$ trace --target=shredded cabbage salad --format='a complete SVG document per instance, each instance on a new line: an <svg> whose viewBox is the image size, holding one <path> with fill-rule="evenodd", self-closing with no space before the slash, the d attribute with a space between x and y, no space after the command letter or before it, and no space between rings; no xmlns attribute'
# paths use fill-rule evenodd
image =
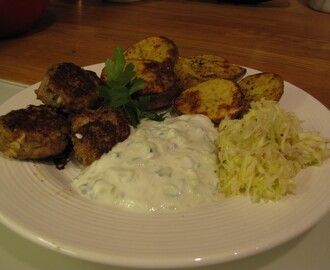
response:
<svg viewBox="0 0 330 270"><path fill-rule="evenodd" d="M283 196L290 193L294 193L296 185L294 178L301 169L314 165L319 166L324 160L330 156L330 150L328 147L330 140L323 138L316 132L306 132L302 129L301 122L295 114L286 111L280 108L276 102L267 100L262 100L257 102L252 102L250 111L244 115L242 119L231 120L226 118L219 124L219 137L217 142L219 162L219 178L220 182L219 186L220 192L226 196L241 195L251 196L252 202L257 202L271 200L279 200Z"/></svg>

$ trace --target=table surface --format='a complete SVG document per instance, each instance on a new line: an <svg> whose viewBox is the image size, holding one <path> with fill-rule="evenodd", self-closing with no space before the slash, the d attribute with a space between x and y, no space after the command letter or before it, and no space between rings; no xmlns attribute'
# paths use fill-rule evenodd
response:
<svg viewBox="0 0 330 270"><path fill-rule="evenodd" d="M329 14L315 11L309 8L306 0L293 1L283 0L266 1L255 5L243 5L220 3L216 1L140 1L128 4L118 4L95 0L50 0L49 6L42 18L29 32L24 35L0 41L0 78L28 84L40 81L51 64L67 61L83 66L104 62L111 54L117 45L127 46L147 36L158 35L166 36L175 41L180 50L180 54L184 56L210 53L219 55L235 63L259 70L279 73L286 80L305 90L330 108L330 96L328 92L330 88L330 39Z"/></svg>
<svg viewBox="0 0 330 270"><path fill-rule="evenodd" d="M41 18L28 33L18 36L0 40L0 103L21 90L22 84L29 85L41 80L47 68L54 63L71 62L84 66L103 62L112 55L114 48L118 45L125 47L147 36L162 35L171 38L178 45L181 55L217 54L234 63L259 70L278 73L287 81L301 88L316 98L328 108L330 108L330 31L330 14L318 12L309 8L306 0L293 1L283 0L266 1L255 5L232 4L213 1L140 1L128 4L111 3L98 0L50 0L48 7ZM263 253L233 262L199 269L264 269L330 269L330 213L323 220L309 231L285 244ZM0 269L70 269L93 270L122 268L100 265L72 258L43 248L22 238L0 224Z"/></svg>

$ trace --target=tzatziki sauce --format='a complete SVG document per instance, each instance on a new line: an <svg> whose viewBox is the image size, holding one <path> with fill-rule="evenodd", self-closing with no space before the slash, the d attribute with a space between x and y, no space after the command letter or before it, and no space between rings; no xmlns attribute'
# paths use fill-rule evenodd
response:
<svg viewBox="0 0 330 270"><path fill-rule="evenodd" d="M138 128L132 130L131 135L124 141L118 144L109 152L86 168L82 172L73 182L73 187L82 195L97 202L113 205L130 211L146 213L156 211L160 212L179 211L205 204L216 200L218 187L217 164L217 153L215 143L218 133L212 122L205 115L184 115L176 117L168 117L162 122L147 120L142 120Z"/></svg>

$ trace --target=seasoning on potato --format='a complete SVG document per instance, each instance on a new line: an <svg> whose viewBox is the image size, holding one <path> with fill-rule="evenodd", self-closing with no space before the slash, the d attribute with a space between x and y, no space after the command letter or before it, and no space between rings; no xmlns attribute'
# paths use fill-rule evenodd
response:
<svg viewBox="0 0 330 270"><path fill-rule="evenodd" d="M124 55L126 60L129 59L152 60L156 61L162 64L165 68L172 69L177 61L179 57L179 53L177 45L170 39L166 37L162 36L151 36L138 41L130 46L124 50Z"/></svg>
<svg viewBox="0 0 330 270"><path fill-rule="evenodd" d="M221 120L227 117L234 118L241 114L244 107L244 97L240 90L238 84L231 80L225 79L212 79L200 83L189 88L180 93L180 94L174 103L174 107L179 114L203 114L209 117L214 124L219 124Z"/></svg>
<svg viewBox="0 0 330 270"><path fill-rule="evenodd" d="M177 94L177 89L176 85L177 81L177 78L173 70L164 67L161 62L158 62L154 60L128 59L125 64L134 64L135 77L143 79L144 83L143 89L135 94L138 96L146 96L150 97L150 102L148 106L148 110L155 110L163 108L170 107L174 98ZM101 74L101 78L104 82L108 79L104 68Z"/></svg>
<svg viewBox="0 0 330 270"><path fill-rule="evenodd" d="M260 101L261 99L279 101L284 92L284 82L283 78L279 75L274 73L268 72L259 73L247 76L238 82L241 90L244 95L245 100L247 109L249 108L252 101Z"/></svg>
<svg viewBox="0 0 330 270"><path fill-rule="evenodd" d="M197 55L199 56L180 57L177 63L174 68L175 73L177 74L178 80L178 88L184 90L197 83L211 79L218 78L228 79L236 81L246 74L246 69L240 66L230 63L225 59L219 56L215 55Z"/></svg>

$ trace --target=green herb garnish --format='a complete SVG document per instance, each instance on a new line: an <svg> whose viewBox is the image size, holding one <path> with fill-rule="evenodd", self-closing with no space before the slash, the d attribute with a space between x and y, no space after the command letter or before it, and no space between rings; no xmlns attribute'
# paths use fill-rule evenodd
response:
<svg viewBox="0 0 330 270"><path fill-rule="evenodd" d="M130 63L126 65L126 61L124 56L122 47L118 46L113 53L113 62L111 59L107 59L105 63L105 70L107 78L106 85L100 86L98 89L101 97L103 97L112 109L122 108L133 126L135 127L139 124L141 119L146 118L156 121L163 121L166 113L158 114L156 112L146 111L150 103L150 97L146 96L142 96L134 97L133 95L144 88L144 80L135 76L134 65Z"/></svg>

